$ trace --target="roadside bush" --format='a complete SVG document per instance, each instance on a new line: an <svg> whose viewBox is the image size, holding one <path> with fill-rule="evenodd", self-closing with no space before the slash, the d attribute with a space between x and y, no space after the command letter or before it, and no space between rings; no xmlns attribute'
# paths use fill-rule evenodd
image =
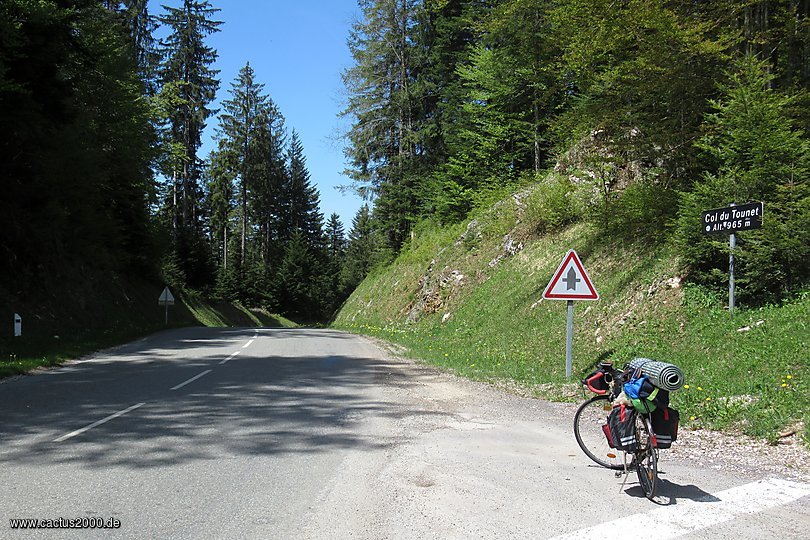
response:
<svg viewBox="0 0 810 540"><path fill-rule="evenodd" d="M559 229L580 219L583 215L584 203L577 187L568 178L552 174L546 176L531 193L526 201L525 219L536 232L543 233Z"/></svg>
<svg viewBox="0 0 810 540"><path fill-rule="evenodd" d="M621 238L651 240L661 238L671 227L671 221L676 216L678 205L678 197L676 192L664 186L651 182L642 181L629 185L610 206L601 208L602 212L609 215L602 215L602 222L606 229L606 233Z"/></svg>

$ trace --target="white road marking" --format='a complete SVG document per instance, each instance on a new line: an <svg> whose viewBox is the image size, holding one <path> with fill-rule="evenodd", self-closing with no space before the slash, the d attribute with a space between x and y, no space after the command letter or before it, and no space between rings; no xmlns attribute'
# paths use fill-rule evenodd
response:
<svg viewBox="0 0 810 540"><path fill-rule="evenodd" d="M64 435L54 440L54 442L61 442L81 434L103 424L132 411L146 404L144 403L139 403L126 409L117 412L87 426Z"/></svg>
<svg viewBox="0 0 810 540"><path fill-rule="evenodd" d="M679 537L724 522L729 521L743 515L752 514L771 508L787 504L810 494L810 484L772 478L751 483L714 494L699 501L680 501L675 505L658 508L647 513L627 516L591 527L555 537L551 540L571 540L601 538L615 538L619 535L623 536L626 531L644 531L644 536L661 540Z"/></svg>
<svg viewBox="0 0 810 540"><path fill-rule="evenodd" d="M237 351L235 352L234 352L225 359L218 364L223 365L238 355L242 351Z"/></svg>
<svg viewBox="0 0 810 540"><path fill-rule="evenodd" d="M242 349L249 347L255 340L256 339L252 339L247 342L247 343L243 345Z"/></svg>
<svg viewBox="0 0 810 540"><path fill-rule="evenodd" d="M213 370L206 370L191 378L171 388L171 390L175 390L179 389L192 382L193 382L207 374L211 372Z"/></svg>

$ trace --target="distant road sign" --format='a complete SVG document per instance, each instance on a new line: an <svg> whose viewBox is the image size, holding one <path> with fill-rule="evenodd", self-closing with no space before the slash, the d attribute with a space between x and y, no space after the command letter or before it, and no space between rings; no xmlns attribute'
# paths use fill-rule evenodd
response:
<svg viewBox="0 0 810 540"><path fill-rule="evenodd" d="M159 298L159 305L174 305L175 299L168 287L166 286Z"/></svg>
<svg viewBox="0 0 810 540"><path fill-rule="evenodd" d="M730 234L739 231L761 228L764 206L762 202L750 203L709 210L702 212L702 231L706 234L721 233Z"/></svg>
<svg viewBox="0 0 810 540"><path fill-rule="evenodd" d="M557 300L599 300L599 295L578 256L574 250L570 250L566 255L544 291L543 298Z"/></svg>

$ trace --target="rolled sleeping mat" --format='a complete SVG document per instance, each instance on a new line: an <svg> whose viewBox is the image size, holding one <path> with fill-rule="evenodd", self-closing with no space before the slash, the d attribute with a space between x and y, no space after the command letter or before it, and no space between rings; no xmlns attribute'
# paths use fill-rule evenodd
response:
<svg viewBox="0 0 810 540"><path fill-rule="evenodd" d="M634 370L640 368L642 375L647 376L651 383L657 387L669 391L679 390L685 384L685 376L681 369L676 365L644 358L635 358L629 363L629 367Z"/></svg>

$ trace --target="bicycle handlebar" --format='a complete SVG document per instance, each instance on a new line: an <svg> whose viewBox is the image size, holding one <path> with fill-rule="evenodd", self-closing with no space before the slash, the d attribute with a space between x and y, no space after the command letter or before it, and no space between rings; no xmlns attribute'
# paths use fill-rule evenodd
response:
<svg viewBox="0 0 810 540"><path fill-rule="evenodd" d="M589 390L597 394L602 395L606 394L608 390L602 390L595 388L591 383L604 376L604 373L600 371L593 376L585 380L585 383Z"/></svg>

